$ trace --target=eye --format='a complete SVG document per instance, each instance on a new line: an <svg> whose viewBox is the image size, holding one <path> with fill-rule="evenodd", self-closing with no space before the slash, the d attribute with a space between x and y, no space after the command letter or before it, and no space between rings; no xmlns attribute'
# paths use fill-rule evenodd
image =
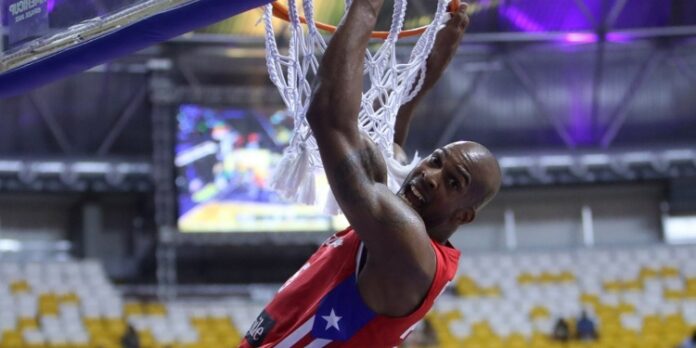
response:
<svg viewBox="0 0 696 348"><path fill-rule="evenodd" d="M454 179L449 179L448 182L449 186L457 190L459 190L461 187L461 185L458 180Z"/></svg>
<svg viewBox="0 0 696 348"><path fill-rule="evenodd" d="M432 156L430 159L430 163L434 166L436 167L440 167L442 164L440 157L437 155L432 155Z"/></svg>

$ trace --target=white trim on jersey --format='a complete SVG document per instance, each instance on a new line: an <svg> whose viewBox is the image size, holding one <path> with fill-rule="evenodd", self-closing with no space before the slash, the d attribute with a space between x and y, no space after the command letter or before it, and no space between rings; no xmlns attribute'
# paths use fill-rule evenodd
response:
<svg viewBox="0 0 696 348"><path fill-rule="evenodd" d="M405 340L408 335L415 329L420 322L421 321L418 321L415 323L406 330L400 337L401 340Z"/></svg>
<svg viewBox="0 0 696 348"><path fill-rule="evenodd" d="M306 335L311 331L314 323L314 314L309 319L284 339L276 345L276 348L290 348L299 341Z"/></svg>
<svg viewBox="0 0 696 348"><path fill-rule="evenodd" d="M327 345L333 341L331 340L318 338L318 339L313 340L311 343L304 348L321 348Z"/></svg>
<svg viewBox="0 0 696 348"><path fill-rule="evenodd" d="M356 257L356 266L355 275L356 283L358 278L363 252L364 244L363 242L360 242Z"/></svg>

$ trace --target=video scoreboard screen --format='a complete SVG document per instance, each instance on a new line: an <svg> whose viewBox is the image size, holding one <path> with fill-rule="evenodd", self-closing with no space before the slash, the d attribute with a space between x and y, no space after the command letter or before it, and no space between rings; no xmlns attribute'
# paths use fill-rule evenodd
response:
<svg viewBox="0 0 696 348"><path fill-rule="evenodd" d="M343 217L334 217L324 213L321 207L293 204L283 199L268 186L275 166L280 160L283 149L290 140L292 128L292 118L282 110L243 108L214 108L197 105L181 105L177 117L177 139L175 153L175 164L177 172L178 204L179 208L178 227L181 232L281 232L334 231L348 226ZM326 180L318 179L317 186L318 197L324 197L329 188Z"/></svg>

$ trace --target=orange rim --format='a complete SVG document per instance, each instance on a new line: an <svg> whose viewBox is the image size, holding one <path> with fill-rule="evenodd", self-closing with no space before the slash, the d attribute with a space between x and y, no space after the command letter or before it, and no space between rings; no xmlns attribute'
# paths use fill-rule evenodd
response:
<svg viewBox="0 0 696 348"><path fill-rule="evenodd" d="M290 22L288 7L278 2L280 1L273 1L272 4L273 11L272 12L275 17ZM401 31L398 36L399 38L415 36L422 34L426 30L428 25L420 27ZM333 33L337 30L336 26L316 21L315 20L316 27L321 30ZM385 40L388 37L389 33L388 31L373 31L371 35L372 38ZM452 0L448 5L447 12L454 12L458 11L460 4L460 0ZM304 16L300 16L300 23L308 24Z"/></svg>

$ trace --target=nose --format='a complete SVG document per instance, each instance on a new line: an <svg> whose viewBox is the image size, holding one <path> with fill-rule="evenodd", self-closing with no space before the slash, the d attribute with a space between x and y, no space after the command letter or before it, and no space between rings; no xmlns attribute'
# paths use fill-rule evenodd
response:
<svg viewBox="0 0 696 348"><path fill-rule="evenodd" d="M428 169L430 170L425 170L422 175L423 175L423 180L424 182L428 188L434 191L438 188L438 182L437 178L439 175L440 170Z"/></svg>

